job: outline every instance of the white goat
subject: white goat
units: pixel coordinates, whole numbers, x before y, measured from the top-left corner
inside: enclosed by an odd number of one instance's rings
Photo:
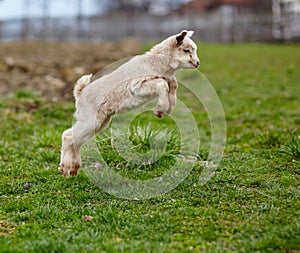
[[[155,98],[158,98],[157,104],[154,110],[155,115],[160,118],[165,114],[171,114],[176,102],[176,92],[178,85],[175,75],[175,71],[181,69],[196,69],[199,65],[199,59],[197,55],[197,47],[191,38],[194,32],[183,30],[181,33],[171,36],[155,46],[148,52],[142,55],[135,56],[130,60],[122,65],[114,71],[90,83],[92,75],[87,75],[80,78],[74,88],[74,96],[76,100],[76,110],[75,115],[76,121],[72,128],[65,130],[62,136],[62,142],[60,168],[59,169],[63,176],[76,175],[81,165],[80,150],[81,146],[97,133],[107,127],[110,122],[113,115],[133,109]]]

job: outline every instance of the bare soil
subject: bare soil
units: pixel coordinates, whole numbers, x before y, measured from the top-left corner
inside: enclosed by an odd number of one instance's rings
[[[140,53],[140,47],[134,40],[126,40],[114,43],[105,42],[97,43],[93,42],[75,43],[41,42],[14,42],[0,43],[0,96],[11,96],[15,91],[27,89],[32,90],[49,99],[55,100],[68,99],[72,99],[72,91],[74,84],[78,78],[84,74],[96,73],[109,64],[117,60]]]

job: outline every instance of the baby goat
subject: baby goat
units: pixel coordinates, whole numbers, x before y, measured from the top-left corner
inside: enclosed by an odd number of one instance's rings
[[[175,75],[176,70],[183,69],[196,69],[199,65],[199,59],[197,55],[197,47],[191,38],[194,32],[183,30],[181,33],[171,36],[155,46],[148,52],[142,55],[135,56],[130,60],[122,65],[114,71],[92,82],[91,81],[92,75],[86,75],[80,78],[74,88],[74,95],[76,102],[76,110],[75,115],[76,121],[72,128],[65,130],[62,136],[61,159],[59,169],[64,177],[71,175],[76,176],[81,165],[80,149],[83,144],[100,131],[106,128],[109,124],[113,115],[133,109],[155,98],[158,98],[157,104],[154,110],[155,115],[160,118],[165,114],[171,114],[176,102],[176,92],[178,85]]]

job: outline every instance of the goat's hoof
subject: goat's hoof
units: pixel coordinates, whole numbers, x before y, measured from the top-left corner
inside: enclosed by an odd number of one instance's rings
[[[59,169],[62,176],[68,178],[66,177],[73,176],[77,176],[78,174],[78,170],[79,172],[80,164],[78,163],[74,163],[76,164],[72,164],[72,166],[66,166],[63,164],[61,165]]]
[[[161,118],[163,118],[164,114],[163,112],[159,111],[155,111],[155,113],[156,117]]]

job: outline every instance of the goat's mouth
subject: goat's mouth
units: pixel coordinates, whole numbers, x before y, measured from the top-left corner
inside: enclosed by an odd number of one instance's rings
[[[195,63],[191,61],[189,61],[190,64],[196,68],[198,68],[199,64],[199,62]]]

